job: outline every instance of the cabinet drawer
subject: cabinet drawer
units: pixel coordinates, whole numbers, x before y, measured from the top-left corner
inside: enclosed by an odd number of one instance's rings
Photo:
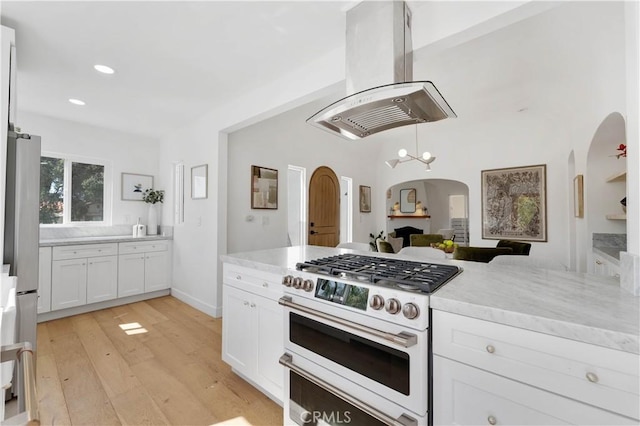
[[[67,246],[59,246],[53,247],[52,256],[53,260],[61,260],[83,258],[102,256],[117,255],[118,253],[118,247],[117,243],[112,243],[104,244],[71,245]]]
[[[129,242],[119,244],[119,254],[126,254],[147,252],[168,251],[169,242],[165,240],[163,241],[151,241]]]
[[[433,353],[455,360],[600,407],[636,419],[640,418],[639,377],[639,359],[638,355],[495,323],[438,311],[433,311]]]
[[[275,274],[241,266],[225,263],[223,266],[223,282],[234,287],[273,299],[281,297],[283,293],[282,286],[282,276]]]
[[[634,420],[608,411],[539,389],[454,361],[434,355],[434,394],[433,412],[435,425],[554,425],[566,424],[587,425],[619,425],[638,424]]]

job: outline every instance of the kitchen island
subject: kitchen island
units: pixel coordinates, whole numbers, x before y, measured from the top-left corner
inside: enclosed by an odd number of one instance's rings
[[[555,424],[559,422],[586,424],[637,424],[640,417],[638,405],[638,377],[640,321],[640,300],[621,290],[616,279],[578,273],[439,259],[433,263],[445,263],[463,267],[463,272],[430,295],[430,305],[434,311],[432,324],[434,363],[434,418],[436,424],[472,423],[511,424],[528,419],[538,424]],[[222,255],[225,268],[244,268],[269,277],[271,288],[278,285],[277,280],[295,270],[295,263],[354,251],[347,249],[301,246]],[[399,258],[395,255],[366,252],[366,255]],[[461,413],[456,411],[461,405],[470,408]],[[456,389],[466,389],[462,395],[456,394]],[[464,383],[467,378],[474,383]]]

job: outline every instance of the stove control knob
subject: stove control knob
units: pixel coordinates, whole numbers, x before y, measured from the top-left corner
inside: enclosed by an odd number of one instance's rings
[[[303,279],[300,277],[295,277],[293,280],[292,287],[296,289],[300,289],[302,286]]]
[[[385,303],[384,298],[380,295],[374,295],[371,299],[369,303],[370,307],[375,310],[379,310],[383,308]]]
[[[288,287],[292,286],[293,276],[289,275],[285,275],[282,280],[282,284]]]
[[[420,313],[418,307],[413,303],[407,303],[403,305],[402,312],[404,316],[408,319],[414,319],[418,317]]]
[[[312,291],[314,287],[314,283],[313,280],[309,279],[305,279],[302,284],[302,289],[307,292],[308,292]]]
[[[397,299],[393,298],[392,298],[388,300],[387,301],[385,305],[385,309],[388,313],[393,314],[397,314],[401,309],[401,304]]]

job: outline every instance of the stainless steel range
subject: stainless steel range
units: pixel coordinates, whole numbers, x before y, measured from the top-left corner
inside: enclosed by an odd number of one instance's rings
[[[426,425],[430,422],[431,352],[429,294],[461,272],[461,268],[451,265],[395,259],[350,253],[300,263],[283,280],[285,294],[279,301],[285,308],[285,353],[279,361],[288,369],[285,385],[285,424],[331,424],[372,425],[377,424]]]

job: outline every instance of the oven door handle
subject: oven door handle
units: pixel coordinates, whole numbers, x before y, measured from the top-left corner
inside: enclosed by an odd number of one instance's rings
[[[329,315],[325,313],[293,302],[291,296],[284,296],[279,299],[279,304],[323,319],[355,330],[360,331],[402,346],[406,348],[413,346],[417,344],[417,337],[416,335],[404,332],[397,334],[390,333],[362,325]]]
[[[336,396],[371,416],[384,423],[391,426],[417,426],[418,424],[415,419],[405,414],[396,419],[384,413],[352,396],[299,367],[293,363],[292,355],[285,353],[279,358],[279,363],[302,377],[330,393]]]

